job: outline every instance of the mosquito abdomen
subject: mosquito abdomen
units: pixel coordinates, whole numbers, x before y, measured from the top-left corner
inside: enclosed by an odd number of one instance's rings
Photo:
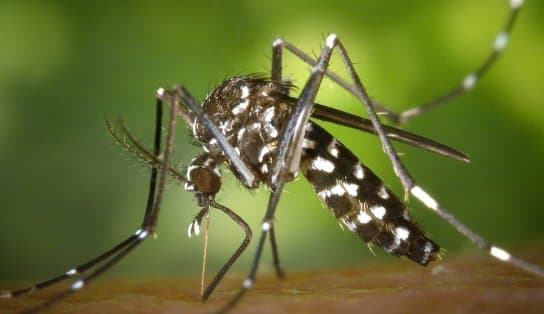
[[[301,162],[301,170],[320,198],[338,219],[350,230],[355,233],[366,243],[378,245],[386,251],[397,256],[404,256],[422,265],[426,265],[435,259],[440,250],[438,245],[428,238],[411,217],[406,207],[383,183],[371,170],[362,164],[354,154],[325,130],[310,121],[306,129],[306,135],[303,145],[303,156]]]

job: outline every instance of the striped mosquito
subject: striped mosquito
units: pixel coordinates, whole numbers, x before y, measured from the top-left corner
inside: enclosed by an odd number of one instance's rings
[[[131,153],[151,166],[151,172],[148,198],[142,223],[135,233],[109,250],[89,261],[48,280],[23,289],[1,292],[0,298],[12,298],[22,296],[71,278],[78,277],[68,288],[29,311],[34,312],[41,310],[80,290],[118,262],[145,240],[156,233],[166,180],[171,176],[183,183],[186,191],[193,193],[200,210],[189,226],[188,235],[198,234],[203,221],[212,209],[220,210],[241,227],[246,234],[243,241],[202,293],[203,301],[209,297],[230,267],[244,251],[253,237],[248,224],[232,210],[214,200],[222,184],[221,165],[225,165],[248,190],[264,185],[270,189],[270,196],[262,223],[255,255],[251,268],[239,291],[220,311],[225,312],[232,308],[253,285],[267,237],[271,246],[276,275],[283,277],[274,227],[274,216],[285,185],[293,180],[300,171],[326,206],[341,223],[367,244],[378,246],[393,255],[402,256],[424,266],[436,259],[441,253],[439,246],[431,240],[413,219],[404,201],[400,199],[367,167],[345,146],[314,120],[328,121],[377,135],[403,187],[405,199],[411,195],[494,258],[540,276],[544,276],[544,269],[514,256],[505,250],[493,245],[471,230],[447,211],[424,189],[418,185],[400,160],[390,141],[398,141],[445,156],[468,162],[468,157],[457,150],[423,137],[384,125],[379,120],[377,112],[383,113],[383,117],[397,124],[410,120],[472,89],[504,49],[522,3],[522,0],[510,0],[510,16],[496,38],[491,52],[479,68],[465,77],[456,87],[427,103],[400,113],[393,112],[369,97],[341,40],[334,33],[327,37],[319,57],[315,60],[285,40],[277,38],[273,43],[271,77],[251,75],[231,78],[225,81],[200,103],[184,87],[178,86],[171,89],[159,88],[157,93],[154,147],[150,151],[136,139],[121,120],[121,136],[108,121],[107,126],[115,140]],[[370,119],[366,119],[316,103],[316,96],[325,75],[356,97],[364,106]],[[174,140],[174,130],[179,117],[190,127],[193,136],[202,148],[202,152],[190,162],[185,175],[170,166]],[[297,98],[290,96],[293,86],[282,78],[282,58],[285,50],[311,66],[311,73]],[[335,49],[339,54],[352,81],[346,81],[328,69],[331,56]],[[161,152],[163,103],[170,107],[164,148]]]

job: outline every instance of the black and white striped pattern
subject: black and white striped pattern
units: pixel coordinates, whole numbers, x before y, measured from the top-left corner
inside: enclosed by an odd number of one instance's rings
[[[320,198],[338,219],[351,231],[355,233],[366,243],[378,245],[386,251],[397,256],[404,256],[422,265],[426,265],[437,258],[440,249],[433,241],[429,239],[411,217],[403,202],[396,197],[371,170],[362,164],[354,154],[325,130],[311,121],[307,126],[300,169]]]

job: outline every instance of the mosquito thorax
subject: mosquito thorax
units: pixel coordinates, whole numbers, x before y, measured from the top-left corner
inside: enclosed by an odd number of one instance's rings
[[[272,161],[280,133],[286,122],[290,112],[290,106],[284,102],[286,92],[290,86],[285,82],[274,82],[264,78],[253,76],[245,76],[228,79],[206,97],[202,105],[202,109],[216,124],[219,129],[234,148],[235,152],[243,161],[247,163],[259,179],[254,186],[247,186],[254,189],[262,182],[267,182],[267,177],[272,165]],[[222,160],[224,153],[217,141],[208,131],[206,127],[196,120],[192,127],[194,137],[201,143],[204,150],[211,155]],[[240,176],[227,160],[227,164],[237,177]]]

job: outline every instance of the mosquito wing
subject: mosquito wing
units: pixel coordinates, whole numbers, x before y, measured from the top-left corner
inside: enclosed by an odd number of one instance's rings
[[[383,128],[386,136],[391,139],[397,141],[419,148],[447,157],[466,162],[470,161],[470,157],[460,151],[445,145],[424,137],[405,131],[392,127],[383,125]],[[312,118],[330,122],[367,132],[377,134],[370,120],[349,113],[316,103],[312,114]],[[286,103],[293,105],[296,103],[296,99],[291,97],[286,97]]]

